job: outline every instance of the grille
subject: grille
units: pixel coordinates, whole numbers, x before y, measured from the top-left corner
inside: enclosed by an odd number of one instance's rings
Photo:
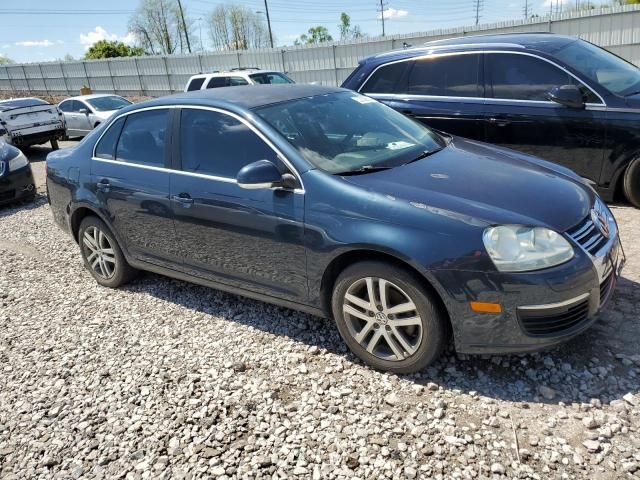
[[[0,201],[4,201],[13,199],[14,197],[15,199],[15,190],[7,190],[9,191],[1,192],[0,193]]]
[[[602,308],[608,300],[612,291],[615,282],[614,278],[613,269],[605,278],[601,283],[600,288],[600,305]]]
[[[571,229],[566,233],[588,252],[593,255],[607,243],[608,239],[602,235],[600,231],[593,222],[590,217],[587,217],[577,226]]]
[[[583,301],[560,312],[551,313],[547,313],[542,310],[534,311],[519,310],[518,315],[523,327],[527,334],[535,336],[542,336],[558,334],[570,330],[587,319],[589,314],[589,302],[588,298]]]

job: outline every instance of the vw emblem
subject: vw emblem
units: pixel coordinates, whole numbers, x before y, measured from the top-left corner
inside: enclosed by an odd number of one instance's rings
[[[375,316],[375,320],[384,325],[386,325],[387,321],[387,319],[386,315],[382,312],[377,312]]]
[[[591,209],[591,217],[592,221],[605,238],[609,238],[610,233],[608,224],[606,216],[603,211],[597,208]]]

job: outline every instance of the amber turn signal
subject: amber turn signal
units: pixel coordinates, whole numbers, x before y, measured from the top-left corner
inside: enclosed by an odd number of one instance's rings
[[[502,308],[500,304],[496,303],[481,302],[477,302],[473,301],[474,302],[470,302],[471,309],[475,312],[484,313],[502,313]]]

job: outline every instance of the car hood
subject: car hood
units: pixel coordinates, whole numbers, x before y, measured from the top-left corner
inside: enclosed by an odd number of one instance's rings
[[[546,161],[511,150],[482,143],[454,137],[447,147],[427,158],[392,169],[360,175],[344,177],[347,181],[367,189],[405,200],[417,207],[443,209],[470,217],[487,224],[510,223],[546,226],[561,232],[573,227],[586,217],[594,201],[595,193],[570,170]]]

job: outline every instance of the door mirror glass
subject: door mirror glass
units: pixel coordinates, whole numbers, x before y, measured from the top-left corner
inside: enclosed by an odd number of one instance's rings
[[[270,160],[259,160],[243,167],[238,173],[236,179],[239,186],[246,189],[292,188],[295,188],[295,179],[289,174],[281,174],[277,167]]]
[[[562,85],[551,89],[548,94],[549,100],[570,108],[581,109],[585,107],[583,95],[579,88],[574,85]]]
[[[87,108],[82,108],[77,111],[81,114],[83,114],[87,115],[89,112]]]

